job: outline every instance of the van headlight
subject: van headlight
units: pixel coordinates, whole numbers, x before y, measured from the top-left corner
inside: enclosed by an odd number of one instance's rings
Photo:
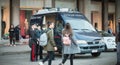
[[[76,40],[77,44],[87,44],[87,41],[83,40],[77,40],[77,42]]]

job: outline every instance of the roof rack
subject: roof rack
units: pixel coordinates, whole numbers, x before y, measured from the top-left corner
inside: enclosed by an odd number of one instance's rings
[[[43,9],[38,11],[36,14],[44,14],[49,13],[62,12],[71,12],[75,11],[75,10],[67,8],[45,8]]]

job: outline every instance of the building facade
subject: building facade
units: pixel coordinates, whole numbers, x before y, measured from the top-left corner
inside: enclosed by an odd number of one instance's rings
[[[117,25],[117,20],[116,16],[120,16],[120,15],[116,15],[116,11],[118,10],[119,12],[119,7],[116,7],[119,5],[116,5],[116,1],[120,1],[118,0],[0,0],[0,21],[1,21],[0,23],[1,25],[3,20],[4,22],[5,20],[6,26],[4,34],[8,33],[8,31],[10,24],[14,24],[14,26],[19,25],[20,25],[21,31],[21,35],[24,36],[27,34],[27,31],[31,15],[32,15],[44,7],[57,8],[69,8],[75,10],[77,10],[84,14],[89,20],[90,22],[96,29],[101,30],[106,30],[108,29],[108,25],[113,31],[113,33],[116,33]],[[2,29],[2,26],[0,25],[0,29]],[[2,32],[0,32],[0,34],[2,34]],[[1,35],[0,36],[1,38]]]

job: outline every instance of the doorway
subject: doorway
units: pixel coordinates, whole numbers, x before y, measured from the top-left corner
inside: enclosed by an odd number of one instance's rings
[[[96,30],[101,31],[102,29],[101,16],[100,12],[96,11],[92,11],[91,14],[91,21],[93,22],[91,22],[93,26],[94,26]]]
[[[20,10],[20,29],[21,29],[20,33],[23,38],[27,38],[26,37],[28,34],[29,22],[33,12],[31,11],[33,10]]]
[[[109,13],[108,16],[108,25],[112,30],[113,34],[115,34],[115,14],[113,13]]]

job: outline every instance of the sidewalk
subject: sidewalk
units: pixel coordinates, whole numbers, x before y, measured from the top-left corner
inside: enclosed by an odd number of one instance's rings
[[[30,52],[31,49],[30,48],[28,45],[28,40],[26,39],[22,39],[24,40],[20,40],[22,41],[18,43],[19,42],[16,42],[16,46],[9,46],[9,40],[0,40],[0,55],[13,54],[17,54]]]

